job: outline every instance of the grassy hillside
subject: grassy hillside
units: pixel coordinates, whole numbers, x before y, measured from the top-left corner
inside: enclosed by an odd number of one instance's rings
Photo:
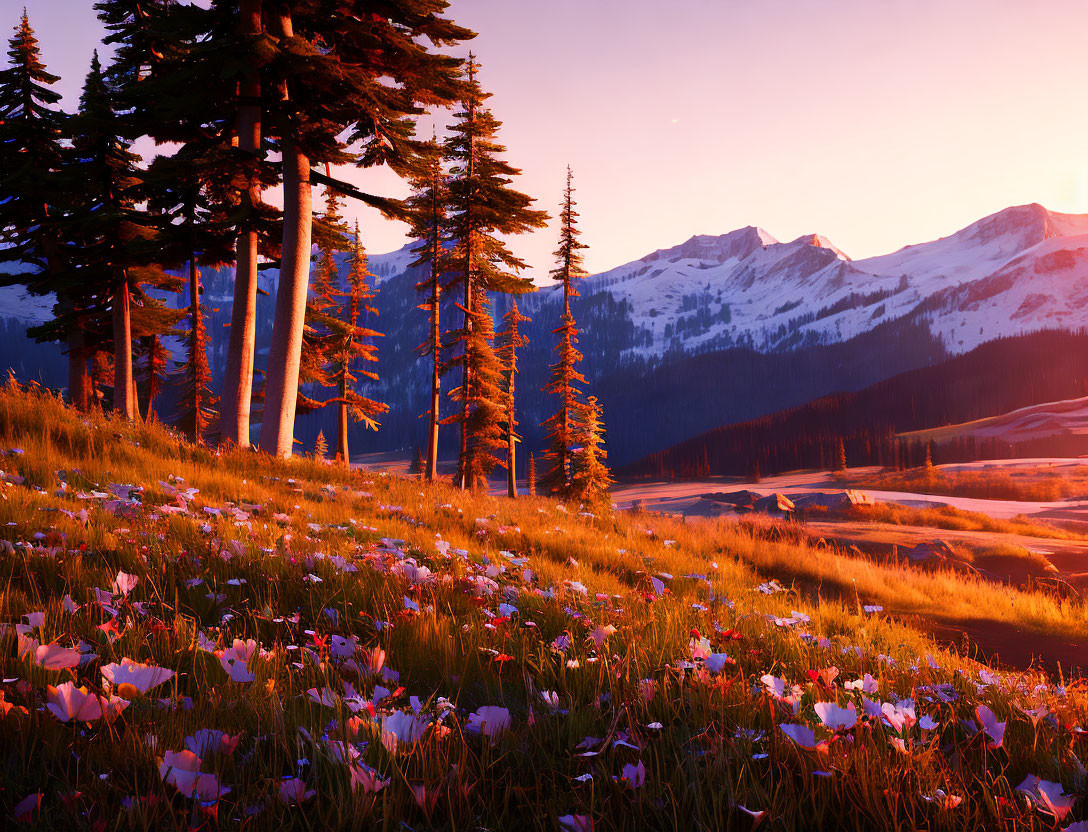
[[[1083,686],[1028,670],[996,672],[936,645],[900,617],[1020,628],[1032,639],[1088,640],[1088,611],[1082,604],[957,576],[882,565],[718,522],[691,524],[653,516],[589,513],[542,498],[506,500],[303,460],[284,463],[250,452],[221,454],[190,446],[157,426],[125,426],[105,417],[76,415],[47,393],[10,387],[0,394],[0,623],[0,761],[0,811],[43,828],[474,829],[772,829],[1040,829],[1087,816],[1084,769],[1088,700]],[[151,668],[114,667],[128,659]]]

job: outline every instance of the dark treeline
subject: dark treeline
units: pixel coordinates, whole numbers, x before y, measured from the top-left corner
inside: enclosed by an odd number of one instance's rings
[[[296,416],[319,412],[335,419],[335,460],[347,465],[351,457],[350,425],[378,432],[388,417],[416,420],[377,396],[386,378],[398,392],[426,379],[427,479],[435,477],[441,427],[457,434],[457,484],[482,488],[496,467],[509,469],[509,496],[517,495],[516,451],[523,422],[516,401],[523,322],[511,297],[536,291],[509,240],[544,226],[549,216],[513,185],[521,170],[508,163],[476,58],[452,53],[476,35],[445,16],[445,0],[400,0],[396,3],[230,0],[210,4],[169,0],[99,0],[94,5],[114,54],[107,65],[94,52],[77,110],[66,112],[25,9],[9,42],[8,65],[0,71],[0,267],[0,288],[21,285],[32,296],[52,299],[52,314],[26,331],[37,342],[59,345],[68,360],[66,395],[76,409],[110,409],[126,420],[162,419],[198,442],[249,449],[259,424],[257,448],[283,458],[297,453]],[[548,432],[546,491],[585,502],[601,500],[608,486],[602,409],[579,371],[578,326],[569,308],[549,322],[556,349],[545,390],[560,410],[540,426]],[[381,275],[371,271],[362,229],[345,222],[346,199],[409,225],[417,283],[394,309],[378,297]],[[583,271],[571,172],[567,170],[554,275],[571,297]],[[424,337],[407,348],[417,360],[390,367],[379,356],[384,333],[419,313],[428,315]],[[338,177],[348,168],[386,168],[411,185],[407,200],[365,192]],[[428,114],[446,120],[442,138],[417,136],[418,120]],[[275,271],[274,304],[261,302],[263,272]],[[331,448],[321,426],[311,446],[323,458]],[[264,201],[266,192],[281,187],[282,210]],[[135,150],[147,139],[156,149],[145,156]],[[509,300],[499,328],[496,301]]]
[[[898,434],[989,417],[1041,402],[1079,397],[1088,394],[1088,332],[1049,331],[998,339],[940,364],[902,373],[857,392],[828,395],[784,411],[714,429],[631,464],[620,473],[629,477],[699,477],[711,474],[733,475],[774,474],[797,469],[835,467],[841,442],[850,466],[871,465],[913,467],[924,463],[928,452],[935,463],[1015,456],[1060,455],[1083,452],[1085,443],[1057,437],[1011,445],[1004,441],[958,438],[939,444],[898,439]]]

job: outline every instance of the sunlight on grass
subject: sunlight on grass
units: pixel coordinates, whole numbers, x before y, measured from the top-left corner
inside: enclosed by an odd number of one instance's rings
[[[586,512],[545,498],[504,499],[301,459],[284,462],[251,452],[218,453],[189,445],[158,425],[124,426],[103,415],[78,416],[47,393],[10,386],[0,394],[0,601],[5,813],[48,828],[272,828],[549,829],[751,828],[753,811],[771,828],[1052,828],[1055,812],[1068,822],[1084,815],[1080,799],[1069,814],[1060,796],[1084,793],[1085,688],[1029,669],[999,673],[942,648],[896,616],[1014,623],[1028,631],[1088,638],[1085,606],[950,573],[925,573],[787,540],[773,541],[734,523]],[[124,683],[106,678],[124,659],[148,666]]]

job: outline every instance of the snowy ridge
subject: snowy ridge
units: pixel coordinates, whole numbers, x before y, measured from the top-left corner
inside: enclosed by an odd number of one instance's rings
[[[701,235],[586,279],[580,289],[583,303],[611,295],[610,316],[597,325],[623,324],[634,332],[622,352],[655,357],[674,350],[691,353],[742,346],[768,352],[848,340],[890,320],[912,320],[928,328],[953,353],[962,353],[990,339],[1048,328],[1076,329],[1088,325],[1088,215],[1060,214],[1035,204],[1012,207],[984,218],[947,237],[868,259],[853,260],[823,235],[811,234],[783,243],[761,228],[749,226],[718,236]],[[19,287],[0,288],[0,316],[33,324],[49,319],[52,297],[31,297]],[[414,258],[410,243],[395,251],[370,256],[369,264],[380,285],[406,274]],[[232,270],[205,271],[206,305],[230,308]],[[527,314],[534,314],[559,301],[555,285],[519,300]],[[262,271],[260,288],[274,295],[277,272]],[[167,302],[180,304],[188,301],[178,295]],[[385,313],[395,315],[408,310],[385,309]],[[345,269],[347,253],[338,256]]]
[[[1088,325],[1088,215],[1059,214],[1035,204],[1008,208],[937,241],[908,246],[892,254],[853,261],[824,236],[813,233],[784,244],[762,229],[749,226],[718,237],[700,236],[585,280],[582,296],[605,292],[628,304],[632,321],[646,336],[633,351],[659,355],[672,348],[690,352],[740,345],[766,351],[847,340],[884,322],[913,316],[941,338],[951,353],[963,352],[993,338],[1047,328],[1077,328]]]

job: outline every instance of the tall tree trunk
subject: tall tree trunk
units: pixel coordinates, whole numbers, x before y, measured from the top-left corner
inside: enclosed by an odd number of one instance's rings
[[[309,279],[312,230],[312,191],[310,179],[310,160],[298,145],[291,124],[285,124],[282,140],[284,221],[281,268],[266,381],[265,408],[260,437],[260,448],[281,457],[291,457],[293,450],[293,435]],[[282,11],[272,19],[278,36],[284,39],[294,36],[290,11]]]
[[[127,280],[123,280],[115,289],[113,303],[113,333],[115,350],[114,361],[114,410],[124,415],[127,420],[135,421],[137,414],[133,373],[130,296]]]
[[[264,415],[260,435],[260,445],[262,449],[281,457],[290,457],[293,449],[293,436],[309,278],[312,223],[312,197],[309,159],[299,148],[292,137],[283,140],[284,188],[284,232],[281,268],[266,380]]]
[[[338,432],[337,455],[344,465],[350,467],[348,432],[348,425],[349,417],[347,402],[341,401],[338,406]],[[346,397],[347,391],[346,368],[345,377],[341,380],[340,395],[342,399]]]
[[[203,406],[204,388],[201,369],[198,363],[203,359],[198,353],[204,349],[200,336],[200,329],[202,325],[200,302],[200,275],[195,259],[195,252],[190,252],[189,269],[190,315],[190,337],[188,363],[189,376],[193,387],[193,442],[199,444],[203,438]]]
[[[440,365],[441,361],[440,302],[441,288],[439,282],[438,252],[434,251],[432,259],[432,280],[431,341],[433,352],[430,421],[429,429],[426,480],[434,482],[437,478],[437,463],[439,432],[439,413],[441,389]]]
[[[507,438],[508,446],[507,451],[508,497],[513,498],[517,497],[516,464],[516,438],[514,426],[515,422],[515,371],[511,368],[509,379],[509,407],[507,417]],[[513,352],[516,347],[511,346],[511,360],[513,361]]]
[[[236,240],[236,271],[227,359],[220,402],[220,433],[223,439],[243,447],[249,447],[255,348],[258,240],[256,231],[242,227]],[[240,150],[257,158],[261,148],[261,110],[257,101],[261,91],[258,73],[254,71],[244,76],[238,91],[243,101],[239,108],[237,129]],[[244,35],[256,35],[261,33],[262,0],[242,0],[240,7],[239,32]],[[254,177],[247,185],[245,197],[250,206],[258,204],[261,197],[259,184]]]
[[[86,411],[89,407],[91,395],[91,382],[88,366],[88,356],[85,344],[85,336],[81,325],[77,324],[68,332],[69,397],[72,405],[82,411]]]

